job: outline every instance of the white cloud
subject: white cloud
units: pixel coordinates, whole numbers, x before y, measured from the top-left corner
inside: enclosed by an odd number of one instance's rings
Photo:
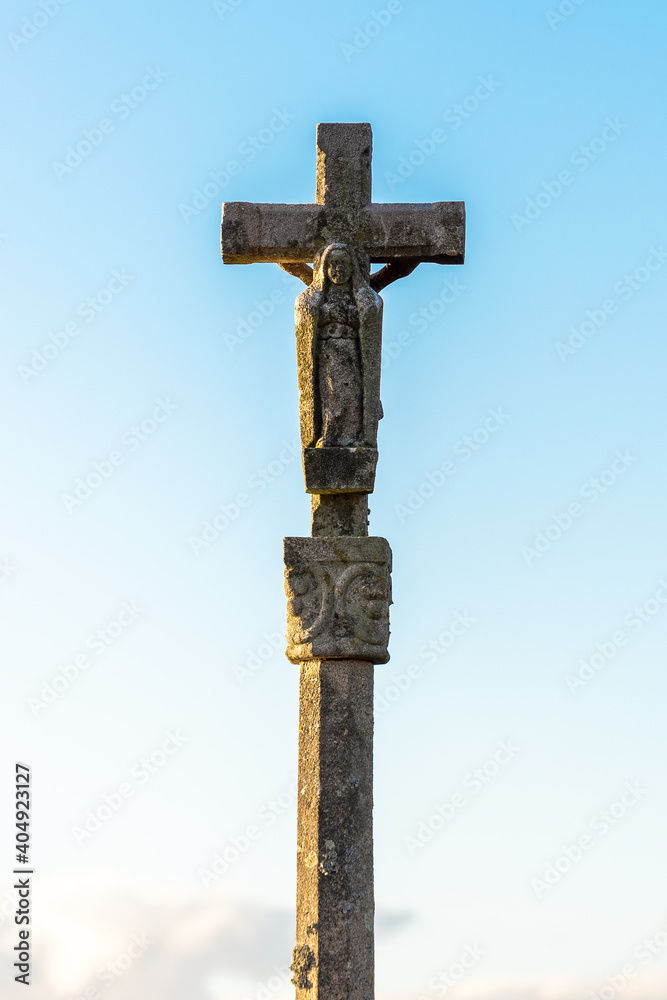
[[[78,1000],[94,989],[85,1000],[143,1000],[147,997],[179,1000],[293,1000],[288,970],[294,938],[294,913],[240,902],[215,889],[206,892],[185,882],[159,886],[123,884],[114,872],[79,873],[41,881],[34,897],[32,936],[34,955],[30,1000]],[[455,990],[455,1000],[587,1000],[604,986],[604,976],[598,981],[557,980],[500,982],[477,979],[475,983],[461,983]],[[650,975],[648,970],[617,993],[618,1000],[666,1000],[667,976]],[[12,949],[16,941],[16,928],[9,919],[0,926],[0,975],[5,982],[13,980]],[[395,933],[412,920],[410,913],[379,914],[378,935]],[[421,981],[409,997],[397,996],[394,1000],[413,1000],[416,996],[436,1000],[437,993],[426,989]]]
[[[114,874],[78,874],[40,883],[34,898],[32,934],[34,952],[32,1000],[72,1000],[95,988],[94,1000],[136,1000],[140,997],[160,996],[162,1000],[208,1000],[254,998],[258,988],[291,961],[294,920],[292,912],[241,904],[216,891],[206,892],[186,886],[155,887],[122,885]],[[10,953],[15,942],[15,926],[8,920],[0,930],[0,950],[4,979],[13,978]]]

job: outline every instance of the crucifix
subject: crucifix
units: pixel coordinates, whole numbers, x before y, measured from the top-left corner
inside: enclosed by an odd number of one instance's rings
[[[284,538],[285,584],[288,605],[287,658],[300,667],[299,753],[297,836],[297,926],[292,968],[297,1000],[374,1000],[374,904],[372,818],[373,703],[374,665],[388,662],[391,550],[386,539],[368,536],[368,495],[373,492],[378,455],[377,431],[382,412],[380,393],[382,302],[379,292],[390,283],[411,273],[419,263],[463,264],[465,246],[465,210],[463,202],[420,204],[374,204],[371,200],[372,134],[370,124],[326,124],[317,126],[317,187],[315,204],[257,204],[231,201],[222,205],[221,255],[225,264],[275,262],[308,286],[295,303],[300,420],[305,488],[312,498],[311,536]],[[371,274],[371,263],[385,265]]]

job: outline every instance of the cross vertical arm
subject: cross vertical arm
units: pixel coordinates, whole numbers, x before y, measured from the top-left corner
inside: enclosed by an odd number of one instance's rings
[[[355,215],[371,203],[372,185],[372,131],[369,122],[350,125],[324,123],[317,125],[317,203],[324,206],[329,214]]]

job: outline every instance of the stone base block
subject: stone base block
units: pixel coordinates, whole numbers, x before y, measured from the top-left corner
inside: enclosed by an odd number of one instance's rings
[[[306,493],[373,493],[378,455],[377,449],[368,447],[336,447],[334,448],[304,448],[303,459]]]
[[[287,658],[295,663],[316,659],[355,659],[380,664],[388,661],[389,619],[389,606],[391,602],[391,550],[387,540],[377,537],[334,536],[310,538],[292,537],[284,538],[285,586],[288,601]]]

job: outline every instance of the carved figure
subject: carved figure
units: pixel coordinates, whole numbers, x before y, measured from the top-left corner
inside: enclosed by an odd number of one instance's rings
[[[296,323],[302,443],[304,448],[377,448],[377,423],[381,417],[380,386],[382,300],[369,284],[369,265],[366,256],[346,243],[333,243],[324,248],[315,261],[312,284],[298,298],[296,304]]]

